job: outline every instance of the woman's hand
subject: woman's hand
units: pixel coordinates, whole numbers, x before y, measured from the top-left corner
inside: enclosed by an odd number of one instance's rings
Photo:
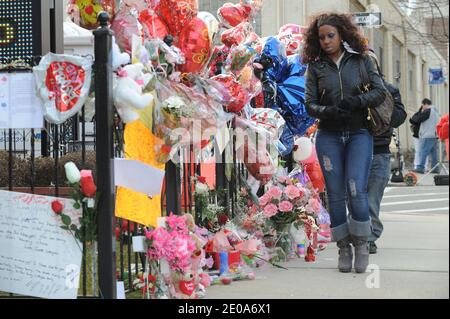
[[[338,105],[339,108],[342,109],[350,111],[348,112],[353,112],[359,109],[360,109],[364,108],[361,102],[361,99],[357,96],[349,96],[351,97],[344,98]]]
[[[333,119],[340,120],[345,122],[351,120],[351,112],[349,112],[349,111],[336,106],[324,106],[323,113],[322,111],[323,117],[323,118],[328,119]]]

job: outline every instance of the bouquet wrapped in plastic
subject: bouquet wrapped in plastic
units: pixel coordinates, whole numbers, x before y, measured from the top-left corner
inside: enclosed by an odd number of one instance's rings
[[[198,82],[194,87],[188,87],[182,84],[164,79],[158,79],[156,83],[156,90],[158,93],[158,103],[156,103],[154,118],[154,134],[164,141],[164,145],[158,147],[157,153],[163,156],[157,159],[162,162],[168,161],[167,149],[171,149],[172,154],[181,146],[192,145],[199,147],[204,139],[209,140],[209,135],[213,135],[216,130],[222,128],[232,116],[224,112],[222,105],[216,99],[216,95],[204,94],[208,90],[212,90],[207,82]]]

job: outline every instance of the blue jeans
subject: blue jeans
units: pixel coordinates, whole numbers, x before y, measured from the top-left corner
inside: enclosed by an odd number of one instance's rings
[[[316,143],[316,147],[319,160],[325,180],[328,196],[332,238],[335,242],[350,236],[367,237],[371,234],[367,186],[373,151],[373,138],[367,130],[361,128],[361,130],[349,132],[332,132],[320,130],[317,135]],[[347,220],[347,202],[351,213]]]
[[[425,169],[426,161],[428,154],[431,158],[431,168],[435,167],[437,165],[438,161],[438,140],[435,138],[420,138],[419,141],[419,163],[416,167],[417,170],[424,171]]]
[[[368,241],[376,241],[381,235],[383,231],[383,225],[380,219],[380,206],[384,193],[384,191],[389,181],[391,172],[390,165],[391,154],[377,154],[373,157],[368,186],[368,197],[372,231]]]

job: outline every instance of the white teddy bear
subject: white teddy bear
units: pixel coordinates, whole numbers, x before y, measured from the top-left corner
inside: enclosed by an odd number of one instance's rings
[[[149,82],[152,78],[152,74],[143,74],[144,65],[140,63],[124,66],[119,72],[115,82],[113,98],[114,98],[114,103],[121,118],[124,123],[129,123],[138,119],[139,115],[134,111],[137,109],[143,109],[152,105],[154,98],[152,94],[148,93],[143,94],[143,89]]]

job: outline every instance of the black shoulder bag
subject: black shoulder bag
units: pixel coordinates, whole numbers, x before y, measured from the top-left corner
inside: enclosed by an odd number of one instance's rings
[[[367,119],[369,122],[369,129],[374,136],[378,136],[391,129],[390,125],[393,111],[394,111],[394,100],[391,94],[385,88],[386,94],[386,98],[383,103],[378,106],[374,108],[368,108],[368,114]],[[363,60],[361,57],[360,62],[360,67],[361,77],[363,84],[362,92],[365,93],[371,90],[370,80]]]

